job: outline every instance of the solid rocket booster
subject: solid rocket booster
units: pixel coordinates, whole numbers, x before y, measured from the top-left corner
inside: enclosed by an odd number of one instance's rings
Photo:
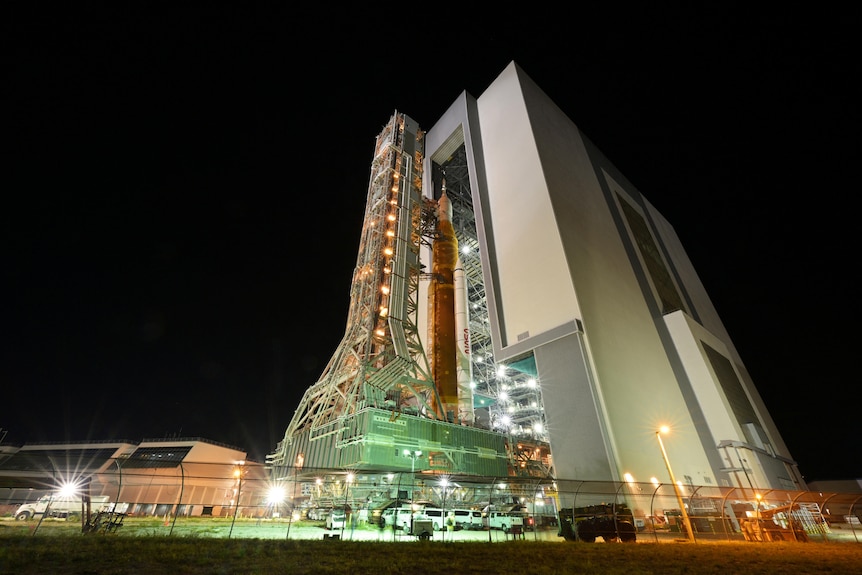
[[[459,411],[458,420],[463,425],[473,425],[475,418],[475,414],[473,398],[473,391],[471,387],[472,376],[471,347],[469,328],[469,316],[466,275],[459,257],[453,274],[455,295],[455,319],[457,379]]]
[[[432,300],[432,345],[433,355],[431,363],[432,374],[444,411],[442,415],[446,421],[457,423],[459,410],[458,403],[457,358],[455,324],[455,296],[454,273],[458,259],[458,244],[452,223],[452,205],[446,194],[444,185],[443,192],[437,204],[437,233],[433,244],[432,259],[432,278],[430,289]]]

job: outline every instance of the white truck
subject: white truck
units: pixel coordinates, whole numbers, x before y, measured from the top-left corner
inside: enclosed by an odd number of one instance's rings
[[[15,512],[15,519],[24,521],[29,520],[40,514],[45,514],[46,517],[63,517],[80,516],[85,509],[81,495],[70,495],[48,494],[35,501],[22,504]],[[111,507],[108,495],[90,496],[90,512],[94,513]]]
[[[501,530],[505,533],[509,533],[514,527],[519,532],[523,532],[524,521],[523,516],[509,512],[497,511],[488,511],[485,518],[486,526],[489,529],[497,529]]]

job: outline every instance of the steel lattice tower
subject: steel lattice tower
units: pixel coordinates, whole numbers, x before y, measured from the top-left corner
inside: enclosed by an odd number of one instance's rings
[[[370,469],[411,468],[411,462],[402,455],[403,449],[420,449],[427,455],[418,466],[443,472],[506,474],[506,441],[503,435],[454,423],[436,388],[417,327],[419,284],[429,275],[422,272],[420,252],[423,242],[434,242],[437,219],[436,202],[422,197],[423,133],[412,119],[396,111],[377,138],[373,159],[364,220],[351,288],[351,298],[345,335],[318,381],[306,391],[276,451],[269,458],[273,466],[285,468],[320,467],[342,467]]]

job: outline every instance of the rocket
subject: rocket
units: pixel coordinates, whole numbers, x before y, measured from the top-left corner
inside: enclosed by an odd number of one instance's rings
[[[431,371],[444,413],[440,414],[447,422],[456,423],[459,417],[458,394],[458,364],[456,342],[455,313],[455,286],[454,275],[458,260],[458,244],[452,223],[452,205],[446,193],[444,182],[441,196],[437,203],[437,228],[432,249],[432,269],[430,291],[431,302],[432,350]]]

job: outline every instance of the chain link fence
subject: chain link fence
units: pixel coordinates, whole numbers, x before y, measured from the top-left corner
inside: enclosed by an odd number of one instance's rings
[[[530,477],[483,477],[340,469],[271,468],[256,462],[212,463],[146,461],[133,464],[117,459],[97,470],[79,469],[73,461],[39,475],[15,470],[7,461],[0,479],[0,515],[5,520],[40,525],[44,520],[80,522],[85,532],[122,532],[132,517],[173,529],[200,525],[202,519],[231,528],[215,532],[215,536],[238,537],[247,526],[280,525],[313,526],[331,529],[388,527],[381,522],[384,510],[391,507],[442,511],[442,517],[453,516],[453,510],[479,512],[481,524],[470,527],[488,531],[501,528],[493,520],[502,514],[521,518],[524,530],[548,539],[590,540],[583,536],[587,525],[612,525],[592,535],[610,540],[626,540],[629,531],[640,541],[691,540],[732,540],[756,542],[862,540],[859,518],[862,494],[782,490],[659,483],[570,480]]]

